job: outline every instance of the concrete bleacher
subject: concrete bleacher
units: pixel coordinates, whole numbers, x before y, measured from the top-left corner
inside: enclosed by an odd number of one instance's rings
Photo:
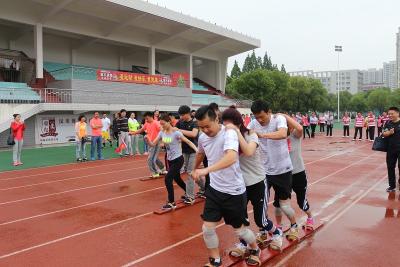
[[[192,104],[195,105],[207,105],[213,102],[216,103],[221,106],[229,106],[235,104],[234,101],[231,100],[223,97],[224,96],[218,95],[198,94],[192,94]]]
[[[0,102],[3,103],[36,103],[40,102],[40,96],[30,87],[25,83],[5,82],[0,82]]]

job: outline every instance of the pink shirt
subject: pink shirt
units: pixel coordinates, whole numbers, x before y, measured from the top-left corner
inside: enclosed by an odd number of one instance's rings
[[[363,127],[364,125],[364,120],[363,116],[359,117],[357,116],[355,120],[355,127]]]
[[[375,117],[373,114],[372,116],[368,116],[368,127],[372,127],[375,126]]]
[[[147,138],[148,136],[149,140],[153,142],[157,137],[159,133],[161,128],[160,129],[160,124],[158,121],[154,120],[152,121],[154,122],[150,123],[146,122],[143,127],[146,133],[147,133]]]
[[[102,120],[99,118],[95,119],[97,118],[92,118],[90,122],[90,125],[92,129],[92,136],[102,136]],[[93,127],[97,127],[96,126],[100,128],[95,128]]]
[[[350,121],[351,121],[350,117],[343,117],[342,119],[343,125],[348,126],[350,125]]]
[[[303,126],[309,126],[310,124],[307,117],[303,116],[302,118]]]

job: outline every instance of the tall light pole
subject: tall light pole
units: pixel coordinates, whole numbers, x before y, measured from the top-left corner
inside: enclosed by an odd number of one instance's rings
[[[337,68],[337,80],[336,78],[337,86],[337,117],[339,123],[340,121],[340,77],[339,60],[339,56],[342,51],[342,46],[335,45],[335,53],[336,51],[338,55]]]

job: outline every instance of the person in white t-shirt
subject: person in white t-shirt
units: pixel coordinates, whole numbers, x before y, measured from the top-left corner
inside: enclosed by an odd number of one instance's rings
[[[233,227],[239,239],[244,240],[249,246],[249,255],[245,262],[250,265],[260,265],[260,250],[257,244],[255,234],[248,228],[246,187],[239,163],[239,142],[237,133],[230,129],[226,130],[224,126],[220,124],[215,111],[211,106],[203,106],[197,110],[195,116],[199,127],[202,132],[198,141],[198,151],[192,176],[196,181],[208,174],[210,175],[210,184],[206,189],[205,193],[206,199],[202,216],[203,220],[203,226],[202,226],[204,242],[209,252],[209,261],[205,266],[211,267],[222,266],[218,237],[216,233],[216,227],[223,218],[225,223]],[[205,156],[207,156],[208,163],[208,167],[199,169]]]
[[[257,134],[253,131],[248,130],[245,126],[244,122],[236,108],[228,108],[222,114],[222,120],[227,129],[231,129],[235,130],[238,136],[240,145],[239,156],[240,167],[246,186],[247,200],[251,202],[254,212],[254,220],[259,229],[257,240],[260,246],[264,246],[268,242],[270,249],[280,250],[282,246],[282,230],[276,227],[272,221],[268,218],[268,187],[266,182],[264,169],[261,160],[259,148],[259,140]],[[230,255],[237,257],[243,257],[247,251],[247,244],[242,240],[230,251]],[[272,234],[272,239],[269,237],[268,233]]]
[[[111,148],[112,146],[112,141],[110,135],[110,130],[111,122],[109,118],[108,118],[106,113],[103,113],[103,118],[101,119],[103,127],[102,128],[102,139],[103,149],[106,145],[106,141],[108,141],[110,145]]]
[[[261,155],[268,185],[268,189],[273,188],[275,192],[275,197],[278,201],[280,209],[275,209],[275,212],[283,211],[290,221],[291,225],[288,234],[288,239],[293,240],[298,239],[299,231],[295,216],[295,212],[291,206],[292,178],[292,172],[293,168],[288,148],[287,140],[288,130],[287,121],[283,115],[273,115],[266,102],[258,100],[251,105],[251,110],[257,119],[249,124],[248,128],[256,132],[260,140]]]

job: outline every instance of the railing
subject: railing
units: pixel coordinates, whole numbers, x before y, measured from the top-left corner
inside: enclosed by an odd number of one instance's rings
[[[96,75],[97,69],[93,68],[76,66],[71,66],[69,67],[49,72],[56,80],[96,80]]]
[[[140,96],[149,99],[156,97],[165,97],[165,94],[150,93],[136,92],[132,92],[107,91],[91,90],[69,89],[48,88],[44,88],[38,90],[42,103],[87,103],[108,104],[112,103],[125,104],[132,104],[132,97],[136,97],[136,98]],[[177,95],[173,95],[174,98],[183,100],[187,98],[187,96]],[[101,98],[92,99],[88,100],[88,98],[92,98],[101,95]]]

